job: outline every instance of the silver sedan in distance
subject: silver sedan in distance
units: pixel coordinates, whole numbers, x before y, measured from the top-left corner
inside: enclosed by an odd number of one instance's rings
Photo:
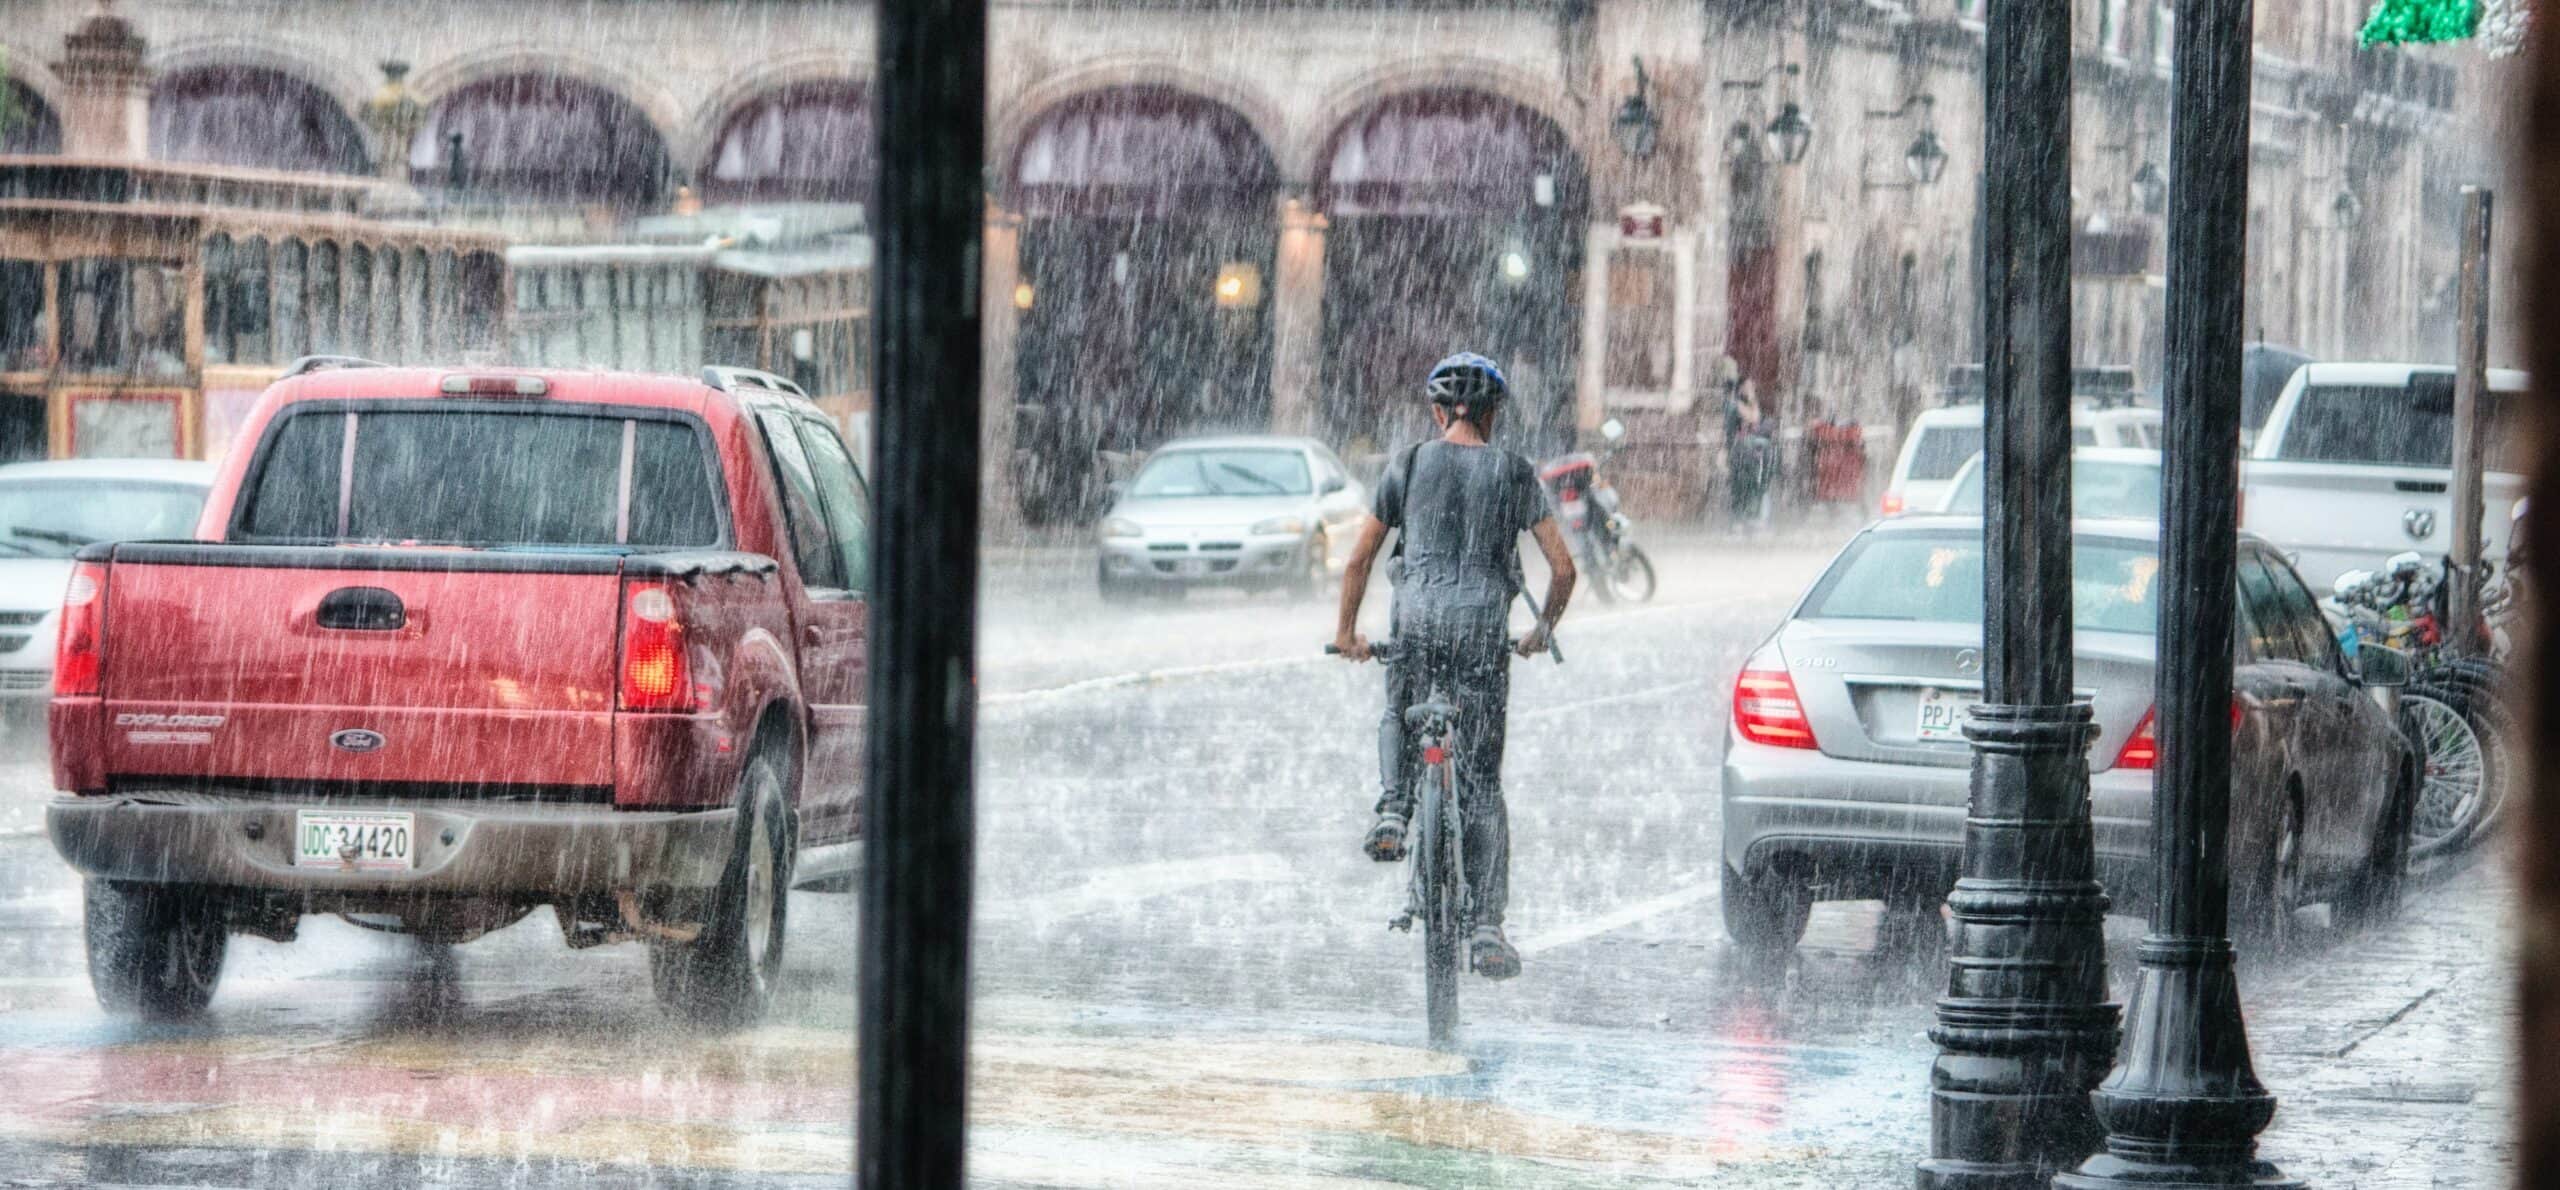
[[[1743,668],[1734,687],[1722,776],[1722,907],[1728,934],[1743,951],[1774,958],[1798,945],[1815,901],[1883,899],[1890,915],[1933,920],[1959,869],[1972,753],[1963,731],[1969,705],[1981,700],[1984,557],[1980,517],[1926,516],[1881,521],[1856,536]],[[2406,656],[2368,646],[2350,663],[2293,568],[2262,540],[2243,534],[2238,556],[2230,855],[2235,925],[2281,943],[2298,908],[2327,901],[2343,919],[2381,916],[2398,907],[2419,765],[2394,716],[2370,690],[2406,681]],[[2147,904],[2154,888],[2149,855],[2154,767],[2154,668],[2159,572],[2157,524],[2123,519],[2076,524],[2072,588],[2076,696],[2092,704],[2097,733],[2089,748],[2091,808],[2100,878],[2121,912]]]
[[[1178,595],[1196,586],[1219,586],[1285,591],[1307,598],[1321,591],[1352,543],[1366,508],[1365,492],[1334,452],[1312,439],[1271,436],[1232,436],[1178,440],[1153,452],[1129,483],[1120,487],[1099,528],[1098,588],[1105,601],[1120,602],[1141,594]]]

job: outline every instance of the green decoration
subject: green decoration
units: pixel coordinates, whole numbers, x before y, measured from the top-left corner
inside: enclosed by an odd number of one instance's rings
[[[2471,39],[2477,31],[2480,15],[2480,0],[2381,0],[2359,33],[2359,44],[2368,48],[2378,44],[2438,43]]]

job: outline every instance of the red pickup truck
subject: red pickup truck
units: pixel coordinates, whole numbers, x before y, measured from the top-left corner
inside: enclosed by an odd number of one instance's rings
[[[85,879],[89,974],[108,1008],[169,1017],[201,1011],[213,993],[232,932],[285,941],[315,912],[444,944],[465,941],[551,906],[570,946],[644,941],[661,1005],[698,1024],[744,1023],[762,1013],[781,960],[789,889],[849,887],[858,850],[866,667],[867,490],[837,429],[787,380],[717,368],[698,379],[610,373],[399,368],[348,363],[298,368],[263,394],[219,472],[194,541],[102,544],[82,551],[67,596],[49,731],[58,796],[46,810],[53,845]]]

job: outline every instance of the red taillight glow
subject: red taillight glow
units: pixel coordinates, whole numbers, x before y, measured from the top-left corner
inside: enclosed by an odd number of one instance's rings
[[[683,624],[677,616],[672,588],[664,582],[628,584],[623,625],[620,706],[625,711],[689,711],[694,709],[694,693],[685,654]]]
[[[1906,505],[1904,497],[1898,493],[1888,493],[1883,496],[1880,505],[1881,515],[1888,516],[1899,516],[1905,511]]]
[[[520,375],[483,375],[454,374],[443,377],[440,388],[447,395],[545,396],[548,390],[547,382],[543,377]]]
[[[1737,679],[1733,696],[1734,724],[1746,740],[1769,746],[1811,749],[1817,745],[1790,677],[1785,671],[1751,669],[1743,671]]]
[[[98,695],[100,690],[104,608],[108,569],[100,563],[77,563],[66,590],[60,620],[56,654],[54,694],[58,695]]]
[[[2148,709],[2136,728],[2120,750],[2113,767],[2140,770],[2151,770],[2157,767],[2159,748],[2156,730],[2156,706]],[[2242,723],[2243,711],[2236,698],[2230,706],[2230,725],[2236,733]]]

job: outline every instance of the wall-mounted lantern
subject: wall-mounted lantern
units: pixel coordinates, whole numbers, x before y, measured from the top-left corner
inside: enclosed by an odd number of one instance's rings
[[[1621,149],[1631,160],[1644,161],[1651,157],[1658,142],[1661,119],[1649,101],[1649,81],[1639,57],[1633,57],[1635,92],[1622,102],[1612,120],[1612,135]]]
[[[1783,103],[1779,112],[1759,134],[1768,158],[1786,165],[1799,165],[1808,153],[1815,128],[1796,101],[1789,100]],[[1792,79],[1802,73],[1798,64],[1782,63],[1768,69],[1756,78],[1747,80],[1722,80],[1720,89],[1757,91],[1763,88],[1771,77],[1782,73]],[[1750,135],[1749,125],[1737,121],[1734,134],[1735,139],[1747,141]],[[1738,144],[1732,147],[1735,155],[1742,155],[1748,145]]]
[[[1867,121],[1897,120],[1918,112],[1919,130],[1902,155],[1907,182],[1882,182],[1862,180],[1862,190],[1908,189],[1935,184],[1943,176],[1949,156],[1934,130],[1934,96],[1924,92],[1912,96],[1896,109],[1867,111],[1863,114]]]

